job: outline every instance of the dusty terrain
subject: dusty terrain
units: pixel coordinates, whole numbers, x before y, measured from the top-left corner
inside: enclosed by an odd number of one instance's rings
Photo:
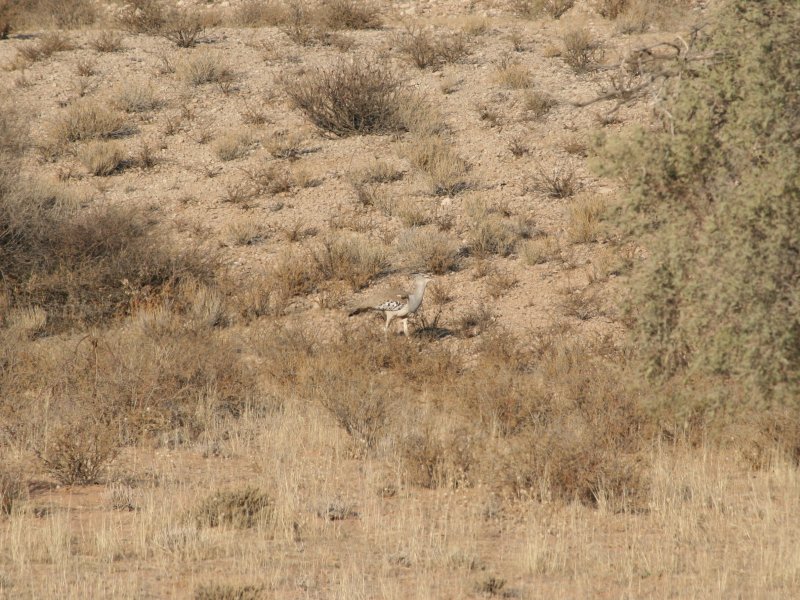
[[[513,465],[538,442],[518,433],[506,412],[486,418],[484,430],[470,429],[482,406],[460,409],[457,383],[482,368],[471,389],[503,382],[577,399],[586,387],[612,388],[614,371],[601,381],[585,375],[568,349],[577,344],[609,359],[626,332],[621,306],[628,265],[644,252],[633,240],[620,239],[602,215],[621,198],[620,182],[600,179],[590,167],[594,140],[637,123],[649,127],[655,110],[652,95],[618,107],[611,101],[580,105],[606,92],[614,66],[632,49],[677,37],[712,10],[702,4],[680,5],[632,33],[598,12],[598,3],[578,1],[560,17],[521,15],[513,3],[435,1],[377,3],[377,28],[341,30],[300,44],[287,24],[265,25],[233,1],[197,4],[206,26],[192,47],[181,48],[165,36],[131,32],[119,23],[120,5],[99,5],[94,24],[62,30],[65,48],[33,61],[19,53],[53,31],[25,23],[0,44],[0,90],[30,128],[30,143],[20,158],[23,177],[57,187],[80,210],[119,207],[140,209],[155,231],[169,235],[177,248],[196,248],[218,260],[213,302],[189,299],[208,323],[195,346],[169,346],[173,305],[134,289],[129,307],[112,322],[30,336],[9,372],[28,383],[40,369],[46,380],[19,386],[14,425],[0,431],[2,461],[20,470],[27,492],[0,522],[0,597],[5,598],[643,598],[788,598],[800,592],[798,471],[778,459],[761,471],[750,470],[737,453],[669,436],[618,448],[646,478],[641,496],[628,504],[602,476],[588,501],[523,478]],[[137,335],[167,364],[183,361],[196,349],[208,371],[234,364],[253,373],[236,407],[217,411],[228,379],[185,381],[194,425],[160,425],[136,413],[144,436],[121,443],[90,485],[68,485],[46,461],[52,433],[79,403],[73,389],[85,384],[89,406],[98,407],[112,385],[145,388],[159,368],[138,360]],[[443,191],[414,157],[431,130],[338,136],[317,128],[286,94],[292,83],[314,72],[365,57],[402,78],[402,90],[421,102],[414,111],[441,124],[439,137],[462,161],[457,186]],[[416,270],[438,270],[411,339],[383,339],[381,316],[346,317],[353,297],[403,282]],[[326,351],[372,391],[386,388],[402,398],[375,439],[346,427],[352,419],[321,398],[343,380],[311,375]],[[120,154],[107,173],[92,167],[88,140],[58,140],[58,125],[73,107],[95,103],[123,115],[124,131],[104,141]],[[315,263],[339,239],[380,254],[382,264],[360,280],[335,275],[277,294],[289,273]],[[465,50],[428,68],[418,68],[403,49],[411,36],[427,31],[436,39],[457,39]],[[566,63],[565,34],[585,30],[597,45],[584,72]],[[436,438],[444,458],[422,475],[409,474],[424,457],[414,453],[414,440]],[[540,370],[508,375],[518,352],[554,353]],[[580,426],[565,416],[565,437],[605,423],[596,415]],[[466,467],[446,452],[463,441],[476,458]],[[230,490],[269,497],[264,506],[237,497],[213,503]],[[216,66],[209,83],[192,83],[192,68]],[[98,39],[115,31],[119,48],[100,52]],[[365,368],[348,343],[378,357]],[[445,259],[444,267],[423,244],[430,240]],[[616,446],[609,442],[603,460],[612,460]],[[516,341],[498,350],[508,332]],[[228,352],[217,360],[216,342]]]

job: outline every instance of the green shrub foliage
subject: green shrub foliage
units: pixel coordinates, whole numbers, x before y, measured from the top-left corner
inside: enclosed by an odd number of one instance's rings
[[[647,250],[647,259],[634,268],[630,310],[637,334],[636,347],[653,377],[675,381],[688,377],[713,383],[692,389],[705,410],[736,410],[740,401],[755,409],[798,404],[800,399],[800,44],[800,3],[793,0],[735,0],[722,6],[706,39],[700,43],[699,60],[687,67],[666,104],[666,126],[655,132],[639,131],[628,139],[606,144],[607,172],[622,176],[631,190],[620,217],[629,235],[639,236]],[[699,389],[715,389],[713,400]]]

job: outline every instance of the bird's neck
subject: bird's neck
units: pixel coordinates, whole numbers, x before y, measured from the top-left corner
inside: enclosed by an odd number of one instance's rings
[[[421,305],[426,286],[428,282],[426,281],[421,281],[416,284],[415,288],[413,293],[409,295],[409,309],[413,312]]]

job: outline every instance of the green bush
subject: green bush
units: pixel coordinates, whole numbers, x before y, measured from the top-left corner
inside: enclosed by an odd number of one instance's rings
[[[710,35],[700,42],[695,61],[684,63],[683,75],[666,103],[666,126],[656,133],[640,131],[625,141],[605,145],[609,172],[623,177],[631,190],[620,220],[630,234],[638,237],[648,250],[648,258],[634,269],[630,311],[637,335],[637,349],[652,375],[662,379],[690,377],[698,386],[680,397],[693,397],[691,408],[706,412],[735,411],[743,404],[760,409],[778,405],[796,405],[800,396],[800,238],[800,118],[800,99],[797,75],[800,71],[800,4],[789,0],[734,1],[721,7]],[[733,401],[732,388],[737,390],[739,401]]]

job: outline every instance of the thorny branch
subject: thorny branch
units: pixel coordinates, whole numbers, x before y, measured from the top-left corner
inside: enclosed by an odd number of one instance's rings
[[[604,66],[598,69],[607,73],[608,81],[599,95],[587,100],[572,102],[575,107],[586,107],[600,102],[615,101],[614,106],[604,114],[604,120],[613,117],[622,106],[628,105],[648,95],[652,97],[654,106],[659,106],[666,95],[668,89],[673,89],[687,73],[691,73],[695,65],[706,64],[718,56],[713,52],[698,52],[696,47],[703,30],[709,24],[703,23],[693,27],[687,39],[679,36],[673,41],[663,42],[633,50],[618,63]],[[661,113],[671,123],[671,117],[663,108]]]

